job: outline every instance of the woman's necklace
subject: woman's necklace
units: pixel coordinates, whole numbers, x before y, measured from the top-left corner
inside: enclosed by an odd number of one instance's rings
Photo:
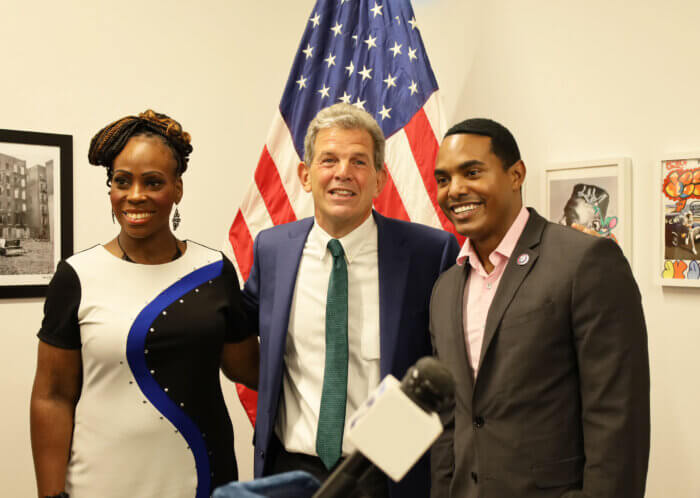
[[[117,243],[119,247],[123,254],[121,259],[131,263],[135,263],[128,255],[122,246],[120,242],[120,238],[118,235],[117,239]],[[178,259],[182,254],[178,244],[177,239],[175,239],[176,251],[171,261]]]

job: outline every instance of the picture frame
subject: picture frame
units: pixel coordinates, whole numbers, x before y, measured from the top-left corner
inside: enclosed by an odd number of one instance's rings
[[[0,298],[20,298],[45,296],[47,285],[53,276],[58,261],[73,254],[73,147],[71,135],[0,129]]]
[[[695,153],[670,155],[659,161],[658,191],[659,197],[658,209],[660,250],[656,269],[659,282],[664,286],[700,287],[700,152]]]
[[[581,161],[547,166],[542,177],[542,201],[541,208],[544,217],[553,222],[568,225],[578,223],[596,232],[599,236],[613,239],[619,244],[628,261],[632,264],[632,198],[631,185],[632,167],[630,158],[622,157],[618,158]]]

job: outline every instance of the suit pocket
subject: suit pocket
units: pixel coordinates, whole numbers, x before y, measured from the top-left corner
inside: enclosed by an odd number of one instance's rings
[[[526,306],[519,306],[508,309],[504,315],[500,327],[502,329],[511,328],[539,320],[545,324],[551,319],[554,312],[554,304],[550,301],[545,301],[536,305]],[[514,303],[514,305],[520,305],[521,303]]]
[[[584,456],[577,456],[556,461],[533,465],[532,469],[536,486],[541,489],[560,487],[571,485],[582,482],[584,460]]]

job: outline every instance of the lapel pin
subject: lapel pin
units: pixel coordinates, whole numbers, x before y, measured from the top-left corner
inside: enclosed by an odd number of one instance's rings
[[[529,255],[527,254],[521,254],[517,259],[517,264],[522,266],[523,265],[527,264],[529,260]]]

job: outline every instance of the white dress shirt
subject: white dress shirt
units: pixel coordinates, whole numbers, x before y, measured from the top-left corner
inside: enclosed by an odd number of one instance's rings
[[[284,359],[283,384],[275,430],[287,451],[312,455],[316,455],[316,438],[325,364],[325,317],[327,292],[333,258],[326,245],[332,237],[315,223],[306,241],[300,263],[291,307]],[[349,430],[347,421],[380,381],[379,292],[377,226],[372,215],[352,232],[339,239],[344,249],[348,275],[348,382],[345,431]],[[354,449],[344,437],[342,452],[345,456]]]

